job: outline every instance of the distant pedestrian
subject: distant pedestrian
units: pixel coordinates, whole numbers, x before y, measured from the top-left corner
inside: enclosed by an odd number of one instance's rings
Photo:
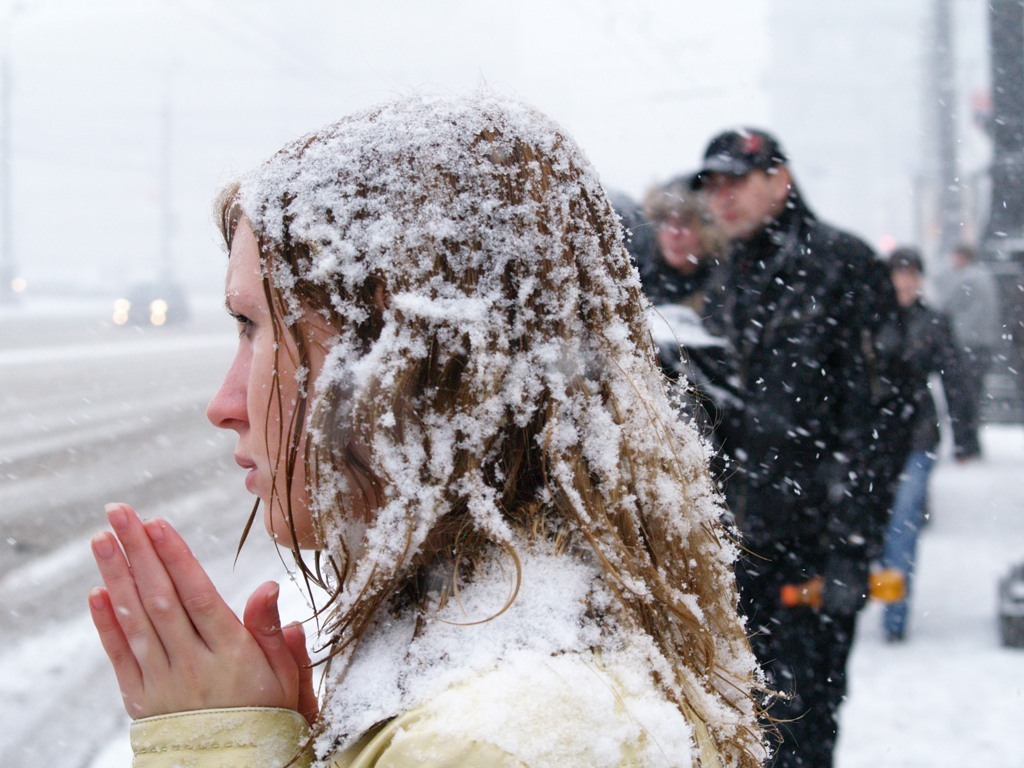
[[[703,311],[704,296],[712,270],[724,254],[728,240],[711,215],[703,195],[693,190],[691,177],[683,176],[649,190],[643,201],[643,213],[653,232],[655,247],[650,250],[647,261],[639,265],[643,289],[654,305],[681,304],[689,307],[699,314]]]
[[[935,463],[939,442],[939,421],[929,381],[929,374],[940,374],[950,413],[956,456],[960,461],[979,455],[977,430],[970,418],[973,410],[965,395],[965,366],[946,316],[929,308],[922,300],[923,261],[917,249],[906,247],[894,250],[889,259],[890,272],[900,307],[898,317],[900,375],[907,388],[908,399],[915,411],[908,454],[894,498],[881,561],[883,567],[896,569],[903,574],[906,594],[903,600],[887,604],[884,610],[883,627],[887,641],[895,642],[905,639],[919,533],[925,522],[925,503],[930,475]]]
[[[731,390],[739,405],[721,404],[720,440],[733,462],[726,483],[727,497],[749,554],[737,567],[742,610],[748,616],[753,645],[775,686],[789,696],[776,701],[770,710],[782,735],[776,767],[830,767],[837,734],[837,714],[846,690],[846,663],[853,641],[857,613],[865,601],[869,561],[880,551],[888,498],[879,512],[876,486],[887,487],[903,462],[882,464],[876,441],[882,420],[882,389],[875,349],[878,330],[895,314],[895,300],[884,267],[865,243],[816,219],[798,189],[778,140],[763,130],[741,129],[722,132],[709,143],[695,185],[706,193],[714,219],[732,241],[724,264],[711,284],[706,304],[710,329],[730,342],[732,363],[718,384]],[[782,586],[809,582],[822,578],[825,592],[820,607],[782,605]]]
[[[985,376],[991,367],[994,353],[1001,337],[1000,308],[997,285],[991,272],[977,262],[977,250],[966,244],[960,244],[954,250],[952,257],[952,269],[938,276],[935,283],[937,308],[951,317],[955,339],[961,348],[965,363],[964,396],[970,407],[969,419],[974,430],[978,428],[983,397]]]
[[[644,197],[643,212],[652,234],[652,246],[638,265],[643,290],[653,304],[652,328],[662,366],[668,377],[690,385],[681,392],[686,409],[702,433],[713,440],[709,425],[715,422],[714,402],[703,395],[712,381],[703,371],[719,364],[722,341],[709,335],[703,323],[705,297],[713,271],[720,264],[729,241],[711,216],[704,195],[693,190],[693,175],[682,175],[650,189]]]

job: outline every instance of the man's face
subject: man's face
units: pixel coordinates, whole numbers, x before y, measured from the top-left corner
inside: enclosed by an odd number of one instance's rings
[[[738,176],[716,173],[706,174],[702,188],[707,194],[710,211],[718,224],[730,239],[749,239],[783,211],[790,188],[790,175],[783,165],[769,171],[755,170],[743,176]]]
[[[891,273],[891,278],[896,292],[899,305],[905,308],[913,305],[921,294],[923,279],[921,273],[914,267],[894,269]]]

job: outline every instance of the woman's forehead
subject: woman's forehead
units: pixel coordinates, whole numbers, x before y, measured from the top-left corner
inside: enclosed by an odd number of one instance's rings
[[[236,295],[242,295],[262,286],[262,270],[258,243],[246,219],[242,219],[235,231],[228,260],[225,281],[225,292],[226,298]],[[258,292],[262,295],[262,289]]]

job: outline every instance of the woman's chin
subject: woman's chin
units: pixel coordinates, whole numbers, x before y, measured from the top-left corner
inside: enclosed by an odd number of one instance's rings
[[[293,539],[291,531],[285,520],[278,514],[269,512],[269,506],[264,500],[263,504],[264,510],[264,525],[266,532],[269,537],[276,545],[288,548],[293,548]]]
[[[269,537],[276,545],[290,549],[295,549],[295,541],[298,540],[298,549],[311,551],[321,549],[322,544],[315,532],[297,526],[293,537],[293,531],[283,516],[275,512],[270,514],[264,513],[264,527]],[[264,503],[264,511],[268,508]]]

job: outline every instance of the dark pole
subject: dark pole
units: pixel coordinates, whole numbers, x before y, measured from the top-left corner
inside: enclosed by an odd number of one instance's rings
[[[1024,235],[1024,0],[989,0],[989,13],[991,51],[993,160],[991,171],[992,194],[990,216],[984,239],[984,255],[988,260],[1024,262],[1024,252],[1019,241]]]
[[[989,398],[1010,415],[1009,421],[1024,422],[1024,380],[1021,375],[1024,358],[1024,0],[989,0],[989,9],[992,103],[991,135],[993,142],[990,213],[980,252],[981,258],[997,280],[1002,321],[1004,331],[1002,349],[997,352],[993,375],[988,378]]]

